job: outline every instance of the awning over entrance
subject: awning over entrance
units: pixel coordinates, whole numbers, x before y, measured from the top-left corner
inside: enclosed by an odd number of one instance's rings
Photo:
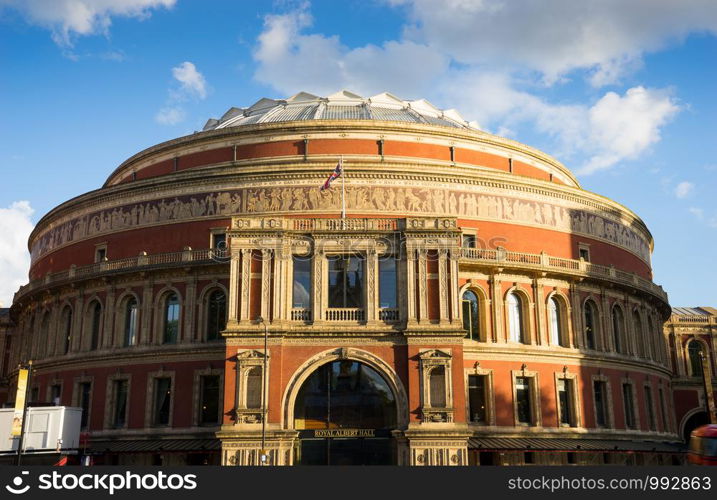
[[[493,437],[478,437],[469,439],[468,444],[469,449],[481,451],[523,450],[532,451],[563,451],[567,452],[582,451],[607,452],[625,452],[629,451],[648,452],[657,452],[680,453],[685,451],[684,445],[679,443],[639,441],[615,440],[583,439],[549,438],[515,438]]]
[[[93,453],[112,453],[143,452],[196,452],[217,451],[221,450],[221,441],[217,439],[156,439],[152,440],[125,440],[99,441],[93,442],[89,445],[88,450]]]

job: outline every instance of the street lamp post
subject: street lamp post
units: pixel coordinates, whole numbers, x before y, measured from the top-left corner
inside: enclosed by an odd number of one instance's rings
[[[265,446],[266,444],[266,429],[267,407],[267,370],[268,348],[268,325],[263,317],[259,317],[258,322],[262,324],[264,328],[264,351],[262,375],[262,419],[261,440],[260,465],[268,465],[268,454]]]

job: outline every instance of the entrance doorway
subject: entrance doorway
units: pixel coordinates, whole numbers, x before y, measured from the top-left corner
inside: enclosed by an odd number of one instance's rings
[[[294,428],[298,430],[300,439],[295,462],[301,465],[388,465],[396,463],[394,442],[390,433],[396,426],[396,403],[394,395],[385,379],[374,369],[365,364],[350,360],[340,360],[323,365],[310,375],[298,392],[294,410]]]

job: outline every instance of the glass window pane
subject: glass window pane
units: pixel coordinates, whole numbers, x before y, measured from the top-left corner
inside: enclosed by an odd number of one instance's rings
[[[607,427],[606,409],[606,386],[604,382],[596,381],[594,384],[595,408],[596,424],[600,427]]]
[[[562,345],[561,340],[560,324],[559,307],[557,302],[555,298],[551,297],[548,304],[549,311],[550,331],[550,341],[552,345]]]
[[[530,391],[530,380],[526,377],[516,377],[516,398],[518,422],[525,424],[532,424],[532,413]]]
[[[379,306],[382,308],[397,308],[397,286],[396,259],[392,256],[379,258]]]
[[[91,340],[90,345],[90,350],[96,350],[99,345],[99,341],[101,321],[101,315],[102,309],[99,303],[95,303],[93,307],[92,314]]]
[[[124,427],[126,423],[128,384],[127,380],[116,380],[114,383],[114,416],[113,421],[114,427]]]
[[[364,278],[364,258],[360,256],[332,256],[327,258],[329,273],[328,302],[330,308],[363,308]]]
[[[167,298],[165,304],[165,313],[164,317],[165,319],[163,343],[175,343],[177,342],[179,327],[179,301],[176,294],[170,294]]]
[[[510,293],[508,296],[508,316],[509,324],[510,340],[514,342],[525,342],[523,327],[522,308],[521,299],[514,293]]]
[[[171,378],[165,377],[155,379],[154,408],[154,425],[169,425],[171,404]]]
[[[379,373],[370,367],[358,362],[347,360],[341,360],[326,364],[317,369],[305,382],[298,394],[295,406],[295,428],[300,429],[349,428],[391,429],[395,427],[396,417],[395,397],[387,383]]]
[[[126,347],[131,346],[136,344],[138,308],[136,299],[128,299],[125,309],[125,317],[124,340],[123,345]]]
[[[89,418],[90,403],[91,387],[91,383],[87,382],[79,383],[79,403],[82,410],[81,421],[81,428],[84,429],[88,428]]]
[[[446,405],[445,371],[445,369],[440,366],[432,369],[429,375],[430,401],[430,406],[434,408],[444,408]]]
[[[311,295],[312,291],[311,282],[311,257],[293,256],[293,292],[292,307],[310,309],[311,307]]]
[[[591,301],[585,302],[585,331],[587,346],[590,349],[595,349],[595,322],[596,318],[594,306]]]
[[[470,421],[472,422],[487,423],[486,392],[487,380],[487,375],[469,375],[469,405]]]
[[[219,420],[220,377],[217,375],[201,376],[201,397],[200,420],[200,424],[217,424]]]
[[[702,345],[697,340],[692,340],[688,345],[688,349],[691,373],[692,377],[702,377],[703,371],[701,355],[702,351]]]
[[[247,375],[246,404],[247,408],[253,409],[262,408],[262,375],[261,368],[255,367],[250,370]]]
[[[207,341],[218,340],[221,336],[221,332],[226,328],[226,296],[224,292],[220,290],[213,291],[208,299],[207,322]]]
[[[571,381],[566,379],[558,379],[558,392],[560,411],[560,423],[563,425],[571,425],[572,408],[571,401]]]
[[[480,340],[479,331],[479,302],[475,293],[469,290],[463,294],[462,304],[463,322],[463,327],[466,331],[466,338],[474,340]]]

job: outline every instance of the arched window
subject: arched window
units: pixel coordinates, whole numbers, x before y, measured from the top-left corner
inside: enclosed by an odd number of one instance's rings
[[[621,309],[617,306],[614,306],[612,312],[612,316],[613,338],[616,352],[621,353],[627,353],[627,347],[624,335],[624,321]]]
[[[661,359],[660,351],[660,347],[659,343],[661,340],[661,336],[655,331],[654,326],[654,322],[652,316],[648,314],[647,318],[648,320],[648,335],[647,337],[648,341],[652,346],[651,353],[652,359],[657,360]]]
[[[72,329],[72,310],[68,305],[63,311],[61,316],[62,348],[62,353],[65,354],[69,353],[71,341]]]
[[[646,358],[649,351],[649,347],[648,342],[645,341],[642,325],[642,321],[638,310],[634,310],[632,316],[633,316],[632,321],[635,341],[637,348],[637,353]]]
[[[551,296],[548,301],[549,320],[550,342],[553,345],[558,345],[563,347],[567,347],[569,346],[566,333],[563,326],[564,316],[563,308],[560,302],[555,296]]]
[[[515,342],[526,343],[526,338],[524,330],[523,311],[522,299],[515,292],[510,292],[507,297],[509,332],[509,340]]]
[[[263,383],[262,376],[262,368],[258,367],[254,367],[249,370],[246,376],[246,382],[247,386],[246,393],[246,409],[258,409],[262,407],[262,387]]]
[[[473,340],[480,340],[479,321],[479,301],[475,292],[468,290],[463,295],[462,302],[463,327],[466,331],[466,338]]]
[[[123,347],[135,346],[137,342],[138,318],[138,305],[137,300],[133,297],[131,297],[125,302],[124,313]]]
[[[179,299],[176,293],[170,293],[165,299],[164,308],[163,343],[166,344],[172,344],[177,342],[179,330]]]
[[[596,349],[597,325],[597,310],[596,306],[592,300],[585,301],[584,310],[584,323],[586,343],[588,349]]]
[[[226,304],[226,294],[221,290],[216,290],[209,294],[207,312],[207,330],[206,339],[209,341],[217,340],[221,338],[221,331],[225,329],[227,317]]]
[[[442,408],[446,407],[445,367],[441,366],[437,366],[431,370],[429,377],[430,399],[430,406],[433,408]]]
[[[38,341],[38,358],[42,359],[44,357],[45,353],[46,346],[49,345],[49,336],[50,320],[51,316],[50,312],[46,312],[43,317],[40,327],[40,335]]]
[[[99,302],[94,302],[90,310],[91,314],[91,331],[90,346],[90,350],[96,350],[99,346],[100,338],[101,318],[102,308]]]
[[[690,367],[690,375],[693,377],[702,377],[703,373],[702,357],[703,351],[703,347],[701,343],[697,340],[693,340],[688,343],[688,351]]]

